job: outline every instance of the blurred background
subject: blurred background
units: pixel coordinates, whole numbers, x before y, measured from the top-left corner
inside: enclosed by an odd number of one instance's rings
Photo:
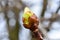
[[[34,12],[39,19],[40,23],[39,24],[39,29],[41,32],[43,36],[43,40],[60,40],[60,0],[0,0],[0,40],[36,40],[36,39],[31,31],[23,27],[22,22],[22,16],[24,12],[24,8],[26,7],[30,8],[30,10]]]

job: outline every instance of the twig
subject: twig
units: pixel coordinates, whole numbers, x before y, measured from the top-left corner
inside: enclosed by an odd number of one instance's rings
[[[36,30],[33,32],[34,34],[37,39],[38,40],[43,40],[41,33],[40,34],[38,30]]]
[[[36,38],[37,38],[37,40],[43,40],[41,33],[39,33],[38,25],[39,25],[39,20],[35,14],[32,14],[33,12],[30,11],[29,8],[26,7],[24,12],[24,15],[23,15],[23,24],[25,28],[26,28],[32,31],[31,32],[33,32]],[[26,17],[26,15],[28,16]],[[28,21],[26,22],[26,21]],[[28,14],[28,15],[27,14]],[[28,18],[27,17],[28,17]],[[28,20],[27,20],[28,19]]]

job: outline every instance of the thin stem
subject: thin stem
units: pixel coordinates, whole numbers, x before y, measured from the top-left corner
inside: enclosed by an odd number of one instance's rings
[[[40,32],[38,31],[34,31],[36,32],[33,32],[37,39],[38,40],[43,40],[43,38]]]

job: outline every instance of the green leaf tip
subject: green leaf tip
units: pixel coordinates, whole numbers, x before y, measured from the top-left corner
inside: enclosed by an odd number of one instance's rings
[[[23,17],[25,20],[24,19],[24,24],[29,24],[29,20],[28,22],[29,17],[33,15],[33,12],[27,7],[25,7]]]

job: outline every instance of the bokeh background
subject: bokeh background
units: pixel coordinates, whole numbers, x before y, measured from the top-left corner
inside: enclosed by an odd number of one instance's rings
[[[36,39],[30,30],[27,29],[23,27],[22,22],[22,16],[24,12],[24,8],[26,7],[30,8],[30,10],[34,12],[39,19],[40,23],[39,24],[39,29],[41,32],[43,36],[43,40],[60,40],[60,0],[0,0],[0,40],[36,40]]]

